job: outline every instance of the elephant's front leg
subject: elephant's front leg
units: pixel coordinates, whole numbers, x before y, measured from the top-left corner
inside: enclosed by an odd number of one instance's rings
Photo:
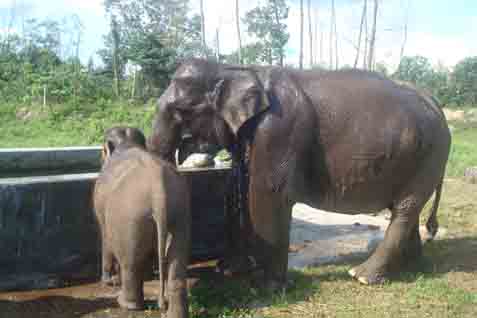
[[[286,194],[279,190],[274,191],[264,176],[264,171],[268,171],[269,167],[262,167],[260,163],[255,160],[260,158],[254,156],[251,161],[250,168],[249,202],[250,212],[250,219],[253,244],[252,248],[258,262],[264,269],[265,286],[274,290],[286,287],[287,281],[288,252],[290,236],[290,232],[291,212],[293,203],[289,201]]]

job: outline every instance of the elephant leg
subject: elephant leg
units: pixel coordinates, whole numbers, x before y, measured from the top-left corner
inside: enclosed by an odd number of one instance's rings
[[[148,244],[147,229],[144,224],[137,224],[137,229],[127,228],[117,233],[123,233],[118,239],[120,242],[118,250],[121,280],[121,291],[118,298],[118,302],[121,307],[130,310],[141,310],[144,306],[144,296],[143,292],[144,272],[148,254],[144,249],[150,248],[150,244]],[[141,236],[147,236],[143,239],[140,239]]]
[[[121,308],[124,308],[130,310],[142,310],[144,307],[143,280],[143,272],[144,268],[142,264],[138,264],[136,260],[133,259],[128,261],[121,265],[121,280],[122,282],[121,291],[118,298],[118,302]]]
[[[349,274],[357,279],[364,284],[374,284],[381,283],[388,278],[390,274],[398,272],[407,263],[416,259],[421,253],[421,243],[419,233],[419,215],[426,201],[422,199],[422,196],[411,194],[398,202],[392,209],[392,218],[385,235],[384,239],[378,246],[372,255],[362,264],[350,270]]]
[[[114,280],[113,276],[115,272],[115,262],[113,252],[108,242],[106,237],[103,236],[102,241],[102,271],[101,280],[104,284],[109,285],[113,285]]]
[[[249,202],[250,206],[250,219],[253,241],[254,246],[252,248],[259,264],[264,270],[265,286],[274,290],[284,288],[287,282],[288,251],[290,236],[290,227],[292,207],[292,203],[285,198],[283,193],[272,191],[260,177],[251,170]]]
[[[185,318],[189,317],[188,312],[187,281],[187,267],[189,260],[189,240],[186,233],[185,235],[177,236],[173,237],[170,244],[167,255],[168,262],[167,287],[166,292],[168,301],[167,308],[167,318]]]

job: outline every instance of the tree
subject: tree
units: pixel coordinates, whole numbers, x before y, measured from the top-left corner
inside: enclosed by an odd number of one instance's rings
[[[204,57],[208,56],[207,55],[207,48],[205,38],[205,20],[204,9],[203,0],[200,0],[200,4],[201,30],[201,34],[202,48]]]
[[[241,40],[240,21],[239,4],[239,0],[237,0],[235,1],[236,7],[235,13],[236,23],[236,28],[238,40],[238,46],[237,50],[238,54],[238,63],[241,64],[242,64],[242,44]]]
[[[364,26],[365,18],[367,14],[367,0],[364,0],[363,7],[362,15],[361,18],[359,34],[358,38],[358,42],[356,51],[356,55],[354,64],[354,68],[357,68],[358,63],[360,54],[362,38],[363,26]]]
[[[303,51],[304,33],[304,15],[303,4],[303,0],[300,0],[300,44],[299,63],[299,68],[302,69],[303,69]]]
[[[404,57],[399,65],[397,71],[393,75],[393,77],[399,80],[411,82],[417,86],[425,87],[432,73],[432,67],[428,59],[424,57],[420,56],[415,56],[413,57]]]
[[[368,69],[372,70],[375,56],[375,46],[376,34],[377,20],[379,0],[374,0],[374,7],[373,22],[372,26],[371,37],[369,47],[368,64],[367,62],[368,68]]]
[[[153,95],[158,94],[158,89],[166,85],[178,59],[191,56],[208,55],[209,49],[204,46],[204,29],[202,16],[197,15],[189,16],[188,0],[164,0],[160,1],[150,0],[139,1],[121,0],[106,0],[105,5],[107,13],[115,17],[117,27],[120,31],[120,39],[119,48],[124,49],[122,53],[126,60],[138,65],[143,73],[145,92]],[[111,52],[105,55],[114,56]]]
[[[260,54],[258,62],[262,63],[283,65],[284,55],[284,48],[289,39],[289,35],[287,31],[287,27],[284,21],[287,19],[289,9],[286,4],[285,0],[268,0],[265,4],[257,7],[247,12],[243,21],[247,26],[248,32],[253,36],[258,39],[256,43],[259,43],[263,50]]]
[[[461,105],[465,104],[470,105],[477,106],[477,56],[472,57],[468,57],[461,61],[455,66],[454,71],[452,75],[452,79],[453,85],[455,89],[455,93],[457,98],[457,103]]]
[[[330,31],[330,40],[329,38],[330,44],[329,42],[330,48],[330,69],[333,69],[338,70],[339,65],[338,56],[338,44],[337,33],[336,20],[335,1],[333,0],[331,2],[331,10]],[[333,63],[333,52],[334,54],[334,66]]]
[[[241,56],[242,54],[242,63],[247,65],[260,64],[262,61],[262,55],[264,48],[262,43],[257,42],[243,46]],[[222,56],[220,59],[227,63],[232,63],[232,64],[236,62],[238,57],[238,52],[236,51],[231,54]]]
[[[401,46],[400,55],[400,60],[403,59],[405,46],[407,42],[408,30],[408,26],[409,12],[410,0],[408,0],[405,15],[405,19],[403,27],[403,41]]]
[[[312,27],[311,8],[311,0],[308,0],[308,20],[309,46],[309,50],[310,58],[309,62],[310,68],[313,64],[313,34]]]
[[[111,33],[113,44],[112,58],[113,78],[113,92],[118,99],[120,95],[120,87],[119,64],[119,48],[120,38],[119,34],[118,25],[113,14],[111,17]]]

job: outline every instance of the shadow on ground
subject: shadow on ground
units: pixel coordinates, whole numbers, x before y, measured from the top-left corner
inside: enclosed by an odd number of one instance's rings
[[[334,262],[335,265],[347,265],[338,267],[332,266],[322,270],[318,267],[309,271],[289,271],[289,277],[293,283],[286,293],[272,293],[260,288],[262,276],[260,271],[251,274],[232,277],[224,277],[214,272],[214,266],[202,266],[190,270],[190,298],[191,318],[214,318],[224,313],[232,316],[240,314],[245,318],[247,312],[269,305],[282,303],[291,304],[299,302],[319,293],[322,282],[347,282],[351,280],[346,271],[350,267],[366,259],[361,255],[361,257]],[[137,312],[126,312],[118,309],[114,295],[117,290],[102,288],[99,283],[62,289],[29,292],[0,293],[0,318],[68,317],[75,318],[104,318],[108,317],[127,318],[161,317],[155,302],[157,281],[147,283],[146,289],[147,305],[148,310]],[[424,248],[424,256],[394,279],[399,282],[412,283],[423,275],[431,278],[443,276],[451,272],[477,272],[477,237],[470,236],[442,239],[427,244]]]

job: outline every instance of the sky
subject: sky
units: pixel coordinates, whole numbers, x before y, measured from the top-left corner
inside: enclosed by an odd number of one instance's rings
[[[395,68],[398,62],[403,38],[403,26],[408,16],[408,39],[405,48],[405,55],[420,55],[428,57],[434,65],[440,64],[451,68],[465,56],[477,56],[477,0],[379,0],[380,5],[378,17],[376,47],[376,61],[383,63],[391,69]],[[61,19],[75,14],[79,16],[84,26],[84,32],[80,56],[85,63],[91,56],[99,62],[96,52],[103,47],[103,35],[108,32],[109,24],[105,15],[102,0],[0,0],[0,33],[7,32],[11,14],[11,8],[16,7],[16,17],[35,18],[50,18]],[[216,28],[220,28],[219,39],[222,53],[229,53],[237,48],[237,39],[234,16],[235,0],[204,0],[205,14],[206,42],[214,47]],[[352,65],[355,57],[363,0],[336,0],[336,8],[339,60],[340,65]],[[318,40],[323,35],[322,63],[329,64],[330,0],[311,0],[313,31],[318,20]],[[287,0],[290,10],[287,22],[290,39],[286,49],[287,55],[285,64],[298,64],[300,19],[299,0]],[[265,0],[240,0],[241,18],[249,10]],[[309,64],[309,50],[308,33],[305,33],[304,42],[305,67]],[[242,39],[245,44],[254,41],[245,34],[245,26],[242,25]],[[199,0],[191,0],[191,9],[198,13]],[[307,0],[304,0],[305,8],[305,31],[309,30],[306,8]],[[371,23],[372,0],[368,0],[369,23]],[[319,46],[315,40],[314,54],[319,55]]]

